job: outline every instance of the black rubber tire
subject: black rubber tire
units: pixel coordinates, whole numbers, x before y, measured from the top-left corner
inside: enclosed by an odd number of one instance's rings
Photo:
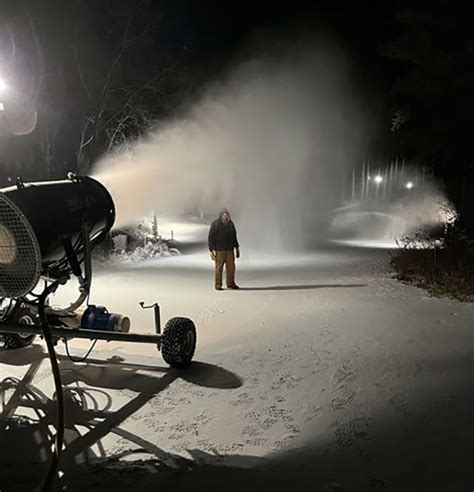
[[[166,363],[173,367],[184,367],[190,363],[195,352],[197,337],[195,325],[191,319],[182,317],[171,318],[166,324],[161,340],[161,350],[162,356]]]
[[[3,340],[4,348],[10,350],[23,348],[31,345],[36,337],[36,335],[21,335],[9,333],[2,334]],[[35,324],[35,317],[28,308],[23,306],[14,311],[7,321],[20,324]]]

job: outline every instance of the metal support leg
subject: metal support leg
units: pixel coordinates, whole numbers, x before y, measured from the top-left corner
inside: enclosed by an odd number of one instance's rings
[[[155,303],[151,305],[147,306],[145,305],[143,301],[142,300],[139,304],[142,308],[143,309],[149,309],[153,308],[154,310],[155,334],[156,333],[157,335],[161,335],[161,318],[160,307],[158,303]],[[159,338],[158,340],[157,347],[158,345],[158,350],[161,350],[161,338]]]

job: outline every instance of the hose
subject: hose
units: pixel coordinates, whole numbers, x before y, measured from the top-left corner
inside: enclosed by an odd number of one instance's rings
[[[56,417],[56,433],[53,453],[51,463],[46,477],[41,488],[41,492],[46,492],[50,490],[56,478],[59,466],[59,462],[64,440],[64,398],[60,371],[57,356],[55,350],[53,341],[46,317],[45,312],[45,304],[48,296],[55,291],[59,284],[56,282],[45,288],[41,295],[38,310],[41,326],[46,344],[55,386],[57,414]]]

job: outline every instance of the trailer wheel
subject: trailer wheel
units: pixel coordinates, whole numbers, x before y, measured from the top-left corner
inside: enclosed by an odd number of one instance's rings
[[[195,351],[197,338],[195,325],[191,319],[180,317],[176,317],[170,319],[165,326],[161,340],[161,350],[163,358],[168,365],[176,367],[183,367],[187,365],[191,362]]]
[[[3,333],[4,349],[19,349],[31,345],[36,337],[34,334],[21,334]],[[8,319],[8,321],[24,325],[34,325],[35,323],[34,316],[27,307],[21,307],[16,309]]]

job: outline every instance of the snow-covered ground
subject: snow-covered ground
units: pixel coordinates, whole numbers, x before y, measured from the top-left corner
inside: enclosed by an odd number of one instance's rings
[[[114,490],[144,490],[154,485],[182,490],[400,490],[471,490],[474,485],[472,461],[474,436],[474,306],[445,299],[433,299],[421,290],[392,281],[388,272],[388,254],[383,249],[334,247],[309,254],[264,256],[243,251],[237,278],[242,290],[217,292],[213,288],[212,265],[205,251],[133,265],[96,271],[91,301],[131,316],[133,332],[153,332],[152,313],[139,308],[138,300],[161,303],[163,320],[176,315],[190,316],[198,327],[198,347],[194,364],[186,371],[169,370],[154,347],[103,342],[97,345],[88,364],[74,364],[62,356],[61,369],[67,389],[67,444],[62,461],[68,475],[77,471],[71,465],[105,457],[128,461],[155,458],[167,466],[143,466],[126,471],[97,473],[87,479],[77,476],[69,481],[71,490],[109,490],[104,482],[114,483]],[[36,422],[38,409],[44,421],[4,432],[0,465],[12,470],[15,464],[45,460],[47,453],[40,441],[54,419],[51,376],[41,343],[22,351],[0,352],[1,378],[16,377],[18,382],[3,383],[3,415],[27,414]],[[73,354],[82,355],[90,343],[73,341]],[[14,489],[12,480],[0,479],[1,492]],[[56,296],[56,303],[70,294],[69,288]],[[21,399],[16,387],[29,397]]]

